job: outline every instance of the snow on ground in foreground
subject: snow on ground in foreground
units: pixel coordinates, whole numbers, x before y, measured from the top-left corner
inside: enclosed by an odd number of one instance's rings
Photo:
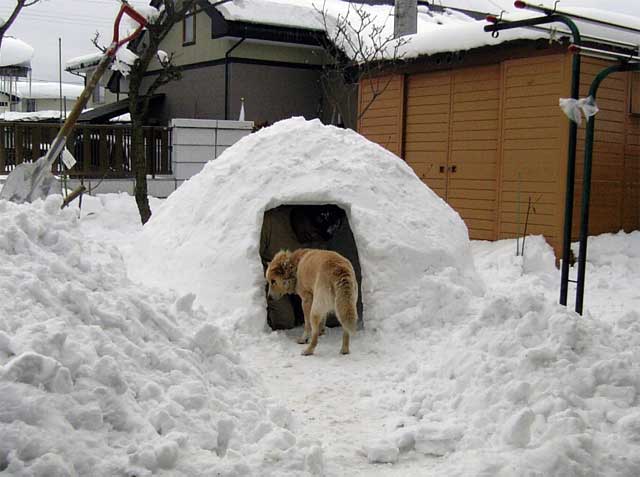
[[[414,288],[404,294],[406,302],[395,314],[392,310],[375,330],[367,326],[354,337],[351,356],[338,356],[340,330],[331,328],[321,339],[314,357],[302,357],[294,339],[300,330],[270,333],[256,327],[237,327],[232,337],[214,325],[221,319],[215,305],[227,298],[227,287],[213,282],[209,290],[210,305],[202,310],[192,306],[192,296],[134,284],[124,274],[123,254],[130,268],[140,235],[134,200],[120,194],[87,199],[80,221],[73,210],[60,213],[55,198],[31,205],[0,204],[0,291],[5,298],[0,303],[0,464],[11,475],[72,475],[71,464],[78,475],[144,475],[145,470],[161,475],[234,475],[419,476],[601,476],[630,477],[640,475],[640,295],[640,232],[602,235],[591,239],[584,318],[557,304],[558,275],[551,250],[540,237],[527,237],[525,258],[515,256],[515,241],[472,242],[471,251],[479,278],[487,289],[482,296],[464,295],[465,300],[433,319],[433,290]],[[220,246],[204,241],[190,253],[203,256]],[[152,203],[156,215],[166,212],[168,203]],[[264,324],[265,310],[256,310],[251,319]],[[139,277],[163,286],[162,277]],[[185,274],[199,272],[186,266]],[[236,231],[230,222],[224,230]]]
[[[283,204],[336,204],[345,210],[357,247],[362,273],[362,300],[368,328],[395,327],[401,320],[415,328],[422,326],[421,320],[455,320],[475,293],[483,287],[474,269],[466,227],[457,213],[422,183],[407,164],[385,149],[352,131],[324,125],[318,120],[307,121],[303,118],[291,118],[244,137],[172,194],[144,228],[129,265],[133,278],[175,288],[181,293],[195,292],[198,303],[206,305],[223,327],[236,327],[261,333],[265,321],[258,318],[266,306],[263,271],[259,253],[261,228],[265,211]]]
[[[161,474],[168,475],[300,475],[322,471],[321,447],[298,439],[290,430],[291,416],[288,410],[269,399],[223,333],[209,321],[206,313],[192,309],[193,295],[178,296],[131,283],[127,278],[121,254],[113,245],[92,240],[83,234],[82,227],[91,227],[91,215],[77,221],[75,210],[58,211],[62,198],[56,196],[30,205],[17,205],[0,200],[0,288],[3,299],[0,303],[0,469],[11,475],[59,476],[68,475],[112,476]],[[107,215],[100,212],[101,225],[113,241],[119,240]],[[105,210],[94,202],[88,209],[101,212]]]
[[[139,230],[134,200],[122,194],[86,198],[79,222],[74,211],[58,212],[54,199],[30,206],[0,203],[3,227],[0,237],[0,290],[11,299],[0,304],[0,455],[8,475],[71,475],[70,466],[81,476],[89,467],[92,475],[127,475],[125,469],[143,476],[145,467],[167,475],[198,475],[222,465],[226,475],[303,475],[304,469],[329,476],[516,475],[634,476],[639,473],[640,413],[638,408],[640,333],[637,305],[639,232],[593,237],[587,287],[588,316],[583,319],[555,305],[558,281],[550,249],[540,238],[528,237],[525,259],[514,257],[514,241],[472,243],[476,267],[488,286],[486,296],[475,300],[460,320],[449,325],[424,323],[422,332],[388,329],[383,332],[358,332],[349,357],[338,356],[339,331],[329,329],[313,358],[301,357],[293,338],[299,332],[255,333],[229,341],[208,322],[210,314],[189,308],[189,297],[179,300],[163,291],[140,288],[123,276],[124,265],[113,244],[130,254],[130,242]],[[218,456],[228,435],[228,448],[239,450]],[[247,348],[236,350],[240,340]]]

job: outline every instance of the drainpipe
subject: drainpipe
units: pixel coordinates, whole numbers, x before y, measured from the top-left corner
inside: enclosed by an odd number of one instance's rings
[[[585,137],[584,169],[581,216],[581,220],[579,244],[578,269],[576,298],[575,309],[576,313],[582,314],[583,307],[585,276],[588,230],[591,180],[593,151],[595,116],[591,116],[588,120],[586,128]],[[611,66],[604,69],[599,72],[594,79],[590,87],[589,94],[595,99],[600,83],[608,76],[613,73],[625,71],[636,71],[640,70],[640,64],[623,63]]]
[[[229,111],[229,62],[230,54],[247,39],[243,37],[228,50],[225,54],[225,79],[224,96],[225,108],[224,119],[228,121]]]

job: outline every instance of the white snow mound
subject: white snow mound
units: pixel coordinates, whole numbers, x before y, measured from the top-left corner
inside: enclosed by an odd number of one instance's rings
[[[59,211],[61,197],[53,196],[44,201],[21,205],[0,200],[0,355],[0,474],[24,476],[207,475],[235,476],[250,475],[308,476],[323,473],[323,455],[319,445],[295,437],[291,415],[281,405],[267,398],[253,375],[245,369],[224,333],[209,322],[202,311],[193,308],[193,295],[175,296],[132,283],[127,279],[121,255],[116,248],[83,237],[74,210]]]
[[[243,138],[172,194],[144,228],[128,268],[134,279],[176,289],[181,293],[195,292],[198,301],[222,318],[222,323],[247,329],[264,326],[266,305],[263,272],[259,254],[259,240],[265,211],[283,204],[336,204],[345,210],[357,245],[362,274],[362,292],[365,328],[374,329],[404,320],[407,326],[422,327],[427,323],[455,319],[471,294],[482,289],[473,264],[466,226],[456,212],[420,181],[409,166],[392,153],[352,131],[324,125],[318,120],[291,118]]]

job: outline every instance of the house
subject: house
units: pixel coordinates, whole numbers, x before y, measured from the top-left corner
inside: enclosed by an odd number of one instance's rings
[[[4,85],[0,83],[0,104],[7,104],[4,108],[0,107],[0,112],[16,112],[27,113],[47,111],[64,112],[72,109],[75,102],[83,90],[83,86],[77,84],[49,82],[38,82],[37,81],[19,81]]]
[[[161,50],[173,55],[173,62],[182,72],[182,79],[164,86],[157,91],[164,96],[164,100],[151,110],[154,122],[165,124],[172,118],[217,119],[238,120],[241,104],[245,105],[246,119],[259,123],[270,123],[293,116],[317,117],[328,123],[341,123],[356,128],[357,82],[347,95],[341,87],[344,80],[330,77],[335,58],[327,53],[327,47],[332,48],[326,29],[331,29],[356,5],[364,10],[378,24],[385,27],[385,34],[393,35],[393,6],[372,1],[354,4],[340,0],[330,0],[323,4],[312,0],[289,2],[266,0],[251,0],[225,3],[212,0],[200,0],[194,12],[177,25],[160,46]],[[66,70],[78,73],[90,72],[99,59],[96,55],[89,55],[68,61]],[[103,83],[119,100],[127,93],[127,80],[116,73],[105,79]],[[421,7],[418,20],[429,25],[440,20],[441,12],[433,13]],[[443,21],[462,21],[471,19],[460,13],[444,15]],[[148,73],[151,82],[161,66],[157,62]]]
[[[423,181],[461,214],[473,239],[492,240],[542,233],[559,255],[563,237],[569,121],[558,106],[559,98],[571,97],[572,55],[567,51],[568,39],[562,28],[547,31],[519,29],[501,31],[497,39],[483,29],[487,21],[478,20],[467,24],[444,25],[436,31],[419,32],[407,47],[407,62],[389,66],[384,80],[391,80],[390,85],[364,113],[358,124],[359,132],[402,157]],[[600,109],[596,123],[589,234],[638,229],[640,225],[640,110],[636,99],[640,96],[640,79],[637,73],[616,73],[605,80],[598,93],[597,104]],[[614,40],[616,50],[633,54],[628,45],[637,45],[637,35],[578,22],[582,33]],[[582,166],[584,150],[584,121],[578,132],[573,238],[577,238],[581,197]],[[585,96],[595,75],[610,62],[583,57],[579,96]],[[361,112],[371,98],[371,86],[361,81],[359,105]],[[615,19],[637,27],[639,18],[619,16]],[[608,18],[607,12],[590,11],[592,16]],[[590,38],[590,46],[603,46],[594,38]]]
[[[320,74],[324,51],[320,43],[321,26],[313,16],[312,21],[304,20],[312,10],[308,7],[297,7],[274,2],[267,22],[256,23],[251,11],[230,3],[216,7],[207,1],[200,1],[195,11],[178,24],[159,48],[174,55],[174,63],[182,71],[182,79],[165,86],[158,91],[166,99],[151,111],[156,123],[166,124],[171,118],[214,119],[238,119],[242,97],[251,120],[271,122],[294,115],[317,117],[323,110]],[[127,80],[118,73],[113,73],[102,82],[118,100],[127,95]],[[98,60],[88,55],[67,61],[66,71],[81,73],[90,72]],[[158,62],[148,73],[150,82],[160,69]],[[281,19],[301,18],[293,25],[284,24]]]

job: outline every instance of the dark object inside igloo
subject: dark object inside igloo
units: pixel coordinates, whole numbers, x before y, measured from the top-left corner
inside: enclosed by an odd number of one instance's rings
[[[356,244],[345,211],[333,203],[324,205],[284,205],[265,211],[261,233],[260,254],[264,272],[277,252],[283,249],[292,251],[301,248],[313,248],[331,250],[339,253],[351,261],[355,271],[359,290],[357,306],[359,321],[362,321],[361,272]],[[272,329],[288,329],[304,324],[304,318],[300,298],[296,295],[286,295],[278,300],[271,300],[267,295],[267,322]],[[335,316],[329,314],[326,324],[331,327],[340,325]]]

